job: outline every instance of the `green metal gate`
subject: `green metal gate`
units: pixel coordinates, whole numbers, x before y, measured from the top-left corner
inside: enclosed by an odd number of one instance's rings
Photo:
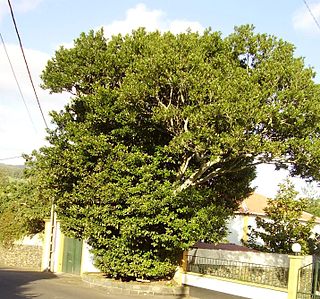
[[[315,257],[313,263],[310,264],[303,267],[299,269],[298,288],[297,295],[297,299],[320,299],[320,260],[318,256],[316,259]]]
[[[63,258],[62,263],[62,271],[66,273],[75,274],[80,274],[81,270],[82,245],[82,241],[80,241],[76,239],[65,237],[64,240]]]

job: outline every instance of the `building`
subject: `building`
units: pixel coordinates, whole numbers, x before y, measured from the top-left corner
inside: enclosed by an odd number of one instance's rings
[[[229,234],[227,238],[230,243],[241,245],[241,238],[245,241],[247,240],[247,234],[249,230],[249,227],[256,228],[256,223],[255,218],[258,216],[262,217],[266,217],[264,210],[268,203],[268,198],[262,195],[255,193],[253,193],[241,203],[239,210],[235,213],[234,217],[229,221],[228,226]],[[300,221],[305,222],[311,219],[313,215],[309,213],[303,211]],[[320,218],[316,217],[315,221],[316,225],[315,224],[314,232],[320,233]]]

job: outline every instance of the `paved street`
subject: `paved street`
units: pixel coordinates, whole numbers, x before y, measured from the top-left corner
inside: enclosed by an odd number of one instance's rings
[[[0,298],[3,299],[60,299],[124,299],[129,297],[127,296],[113,295],[107,295],[105,290],[101,288],[91,288],[78,277],[74,276],[56,276],[52,274],[27,271],[23,271],[12,269],[0,269]],[[141,296],[130,296],[130,298],[135,299],[141,298]]]
[[[192,298],[209,299],[247,299],[247,298],[236,296],[225,294],[218,292],[211,291],[199,288],[193,287],[191,287],[190,290],[190,295]]]
[[[78,276],[62,275],[57,276],[53,274],[12,269],[0,268],[0,298],[3,299],[83,299],[136,299],[147,298],[149,296],[115,295],[108,295],[106,289],[94,287],[92,288],[87,284],[82,281]],[[244,299],[241,297],[229,296],[218,293],[206,292],[200,289],[195,288],[190,291],[192,296],[202,299]],[[160,299],[181,299],[180,297],[158,296],[150,296],[148,298]]]

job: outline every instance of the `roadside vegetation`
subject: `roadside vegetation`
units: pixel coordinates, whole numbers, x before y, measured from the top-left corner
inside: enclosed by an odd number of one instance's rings
[[[292,254],[292,244],[297,243],[301,244],[301,254],[320,254],[320,247],[319,234],[313,232],[315,225],[315,216],[302,220],[303,216],[303,212],[307,210],[309,205],[310,200],[298,197],[298,192],[294,190],[294,185],[288,179],[284,183],[279,185],[279,189],[275,199],[269,199],[268,205],[265,209],[265,217],[256,217],[256,228],[250,227],[248,235],[248,241],[243,241],[244,245],[257,250],[265,252],[288,254]]]
[[[4,165],[0,165],[0,244],[6,246],[10,246],[13,242],[22,238],[25,236],[29,236],[43,231],[44,227],[44,220],[48,210],[35,186],[32,179],[25,176],[24,171],[24,167]]]

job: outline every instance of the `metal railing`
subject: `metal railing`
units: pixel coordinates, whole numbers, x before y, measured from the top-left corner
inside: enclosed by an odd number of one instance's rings
[[[299,275],[298,284],[297,299],[320,299],[320,284],[319,277],[320,279],[319,271],[320,273],[319,261],[316,261],[299,269]]]
[[[288,282],[288,277],[289,269],[284,267],[269,266],[251,263],[236,261],[218,259],[196,256],[192,255],[188,255],[187,271],[192,272],[209,275],[230,279],[270,286],[283,288],[287,288]]]

